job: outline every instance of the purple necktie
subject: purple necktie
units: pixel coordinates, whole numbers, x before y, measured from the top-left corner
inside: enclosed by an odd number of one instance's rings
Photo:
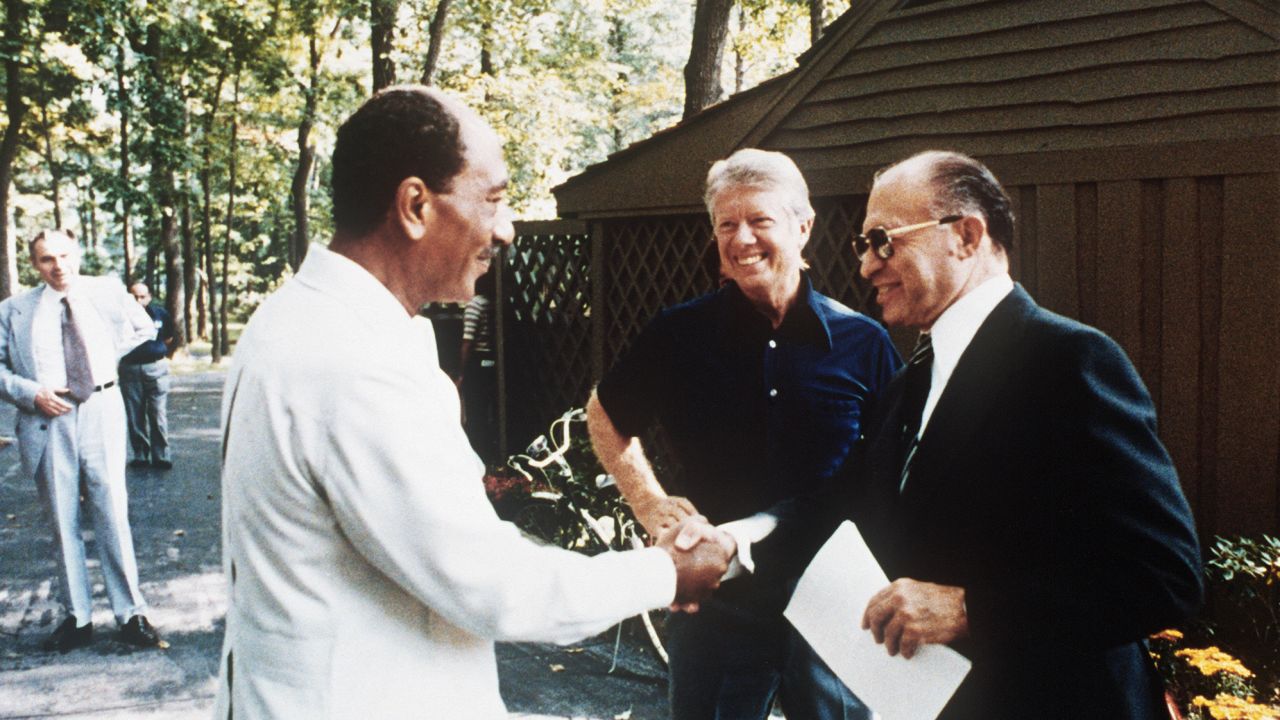
[[[75,319],[68,299],[64,295],[62,302],[64,306],[62,318],[62,339],[67,385],[70,397],[82,404],[91,397],[95,387],[86,346]]]

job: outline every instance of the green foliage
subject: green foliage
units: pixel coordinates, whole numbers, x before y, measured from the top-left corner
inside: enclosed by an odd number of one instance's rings
[[[1242,646],[1242,651],[1256,658],[1262,674],[1280,681],[1280,626],[1280,538],[1264,534],[1259,537],[1216,538],[1206,565],[1206,574],[1216,594],[1228,607],[1218,614],[1221,634]]]
[[[1151,654],[1172,692],[1183,707],[1188,720],[1207,720],[1211,718],[1275,718],[1280,711],[1280,636],[1280,539],[1264,534],[1258,537],[1216,538],[1205,567],[1209,593],[1211,618],[1202,621],[1185,635],[1177,630],[1165,630],[1151,638]]]
[[[193,239],[211,238],[219,273],[224,239],[229,236],[231,316],[242,316],[286,275],[287,239],[293,228],[289,191],[299,155],[298,128],[306,120],[317,155],[307,188],[310,238],[325,242],[331,230],[326,176],[336,127],[370,92],[369,0],[25,0],[17,41],[0,43],[0,56],[17,58],[28,111],[9,200],[17,243],[53,221],[55,183],[63,223],[96,245],[104,271],[122,274],[126,228],[135,239],[134,264],[158,244],[161,215],[191,204]],[[677,121],[683,103],[681,69],[688,55],[693,3],[664,0],[452,0],[435,82],[475,106],[503,136],[512,179],[511,200],[518,217],[543,218],[556,215],[551,189],[585,168]],[[746,0],[743,27],[732,29],[744,60],[746,88],[792,66],[795,55],[807,47],[807,7],[799,0]],[[392,53],[400,83],[419,79],[437,0],[400,0]],[[128,128],[128,156],[122,155],[122,129]],[[311,73],[313,40],[318,58],[314,82]],[[240,101],[232,101],[237,72],[240,82]],[[238,126],[235,146],[230,142],[232,121]],[[235,188],[229,171],[235,158]]]

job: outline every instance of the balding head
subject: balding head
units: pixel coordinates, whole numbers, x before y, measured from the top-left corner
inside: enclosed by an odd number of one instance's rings
[[[987,226],[987,231],[995,245],[1007,254],[1012,249],[1014,238],[1014,216],[1009,198],[1003,187],[987,167],[972,157],[957,152],[932,150],[920,153],[877,172],[876,182],[893,177],[905,177],[923,180],[931,186],[931,209],[935,217],[955,215],[981,215]]]

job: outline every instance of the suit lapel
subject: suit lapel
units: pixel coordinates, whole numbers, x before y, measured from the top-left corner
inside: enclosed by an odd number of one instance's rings
[[[928,497],[934,485],[932,479],[954,465],[954,456],[969,445],[972,435],[986,425],[984,421],[1002,395],[1001,390],[1017,368],[1017,352],[1025,319],[1035,306],[1030,296],[1017,284],[1013,291],[999,303],[983,323],[961,356],[934,410],[918,448],[904,495],[904,500],[915,501]]]

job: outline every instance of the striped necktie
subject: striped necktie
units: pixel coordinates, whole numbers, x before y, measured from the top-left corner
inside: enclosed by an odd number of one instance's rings
[[[70,397],[81,403],[89,399],[93,394],[95,385],[90,365],[88,353],[83,337],[76,322],[69,300],[65,296],[61,299],[63,304],[62,323],[62,339],[67,385]]]
[[[904,489],[917,448],[923,409],[930,390],[932,365],[934,357],[930,334],[922,332],[909,359],[904,378],[904,392],[901,417],[903,422],[901,442],[904,449],[900,479],[900,492]]]

